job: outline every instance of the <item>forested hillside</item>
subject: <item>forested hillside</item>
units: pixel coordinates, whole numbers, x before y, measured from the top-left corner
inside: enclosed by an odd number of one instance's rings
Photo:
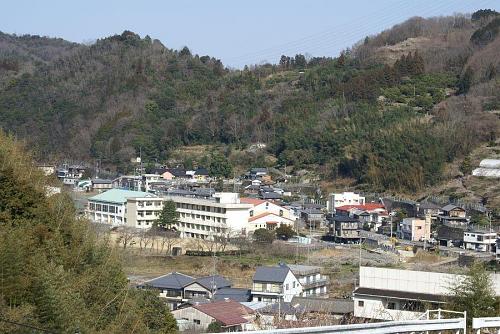
[[[445,164],[463,158],[478,144],[495,140],[499,131],[498,118],[485,110],[499,109],[500,99],[498,75],[500,44],[498,33],[498,12],[483,10],[472,15],[425,19],[413,18],[375,36],[370,36],[336,58],[306,58],[302,55],[282,56],[277,65],[250,66],[242,70],[227,69],[219,60],[206,56],[192,55],[187,47],[177,52],[148,37],[143,38],[131,32],[102,39],[91,45],[77,45],[58,40],[27,36],[0,35],[0,126],[36,145],[39,159],[62,157],[84,160],[101,159],[103,165],[125,171],[129,160],[141,150],[146,161],[165,161],[174,149],[185,145],[218,144],[227,153],[234,149],[242,149],[253,143],[267,143],[266,153],[276,156],[278,164],[317,170],[324,179],[351,178],[360,186],[372,190],[416,191],[443,179]]]
[[[0,333],[7,333],[172,333],[176,331],[176,324],[167,307],[154,292],[129,288],[127,278],[122,269],[120,260],[110,242],[98,237],[89,222],[84,219],[77,219],[71,199],[63,194],[46,197],[45,188],[50,183],[33,164],[31,157],[20,145],[0,131],[0,241]]]

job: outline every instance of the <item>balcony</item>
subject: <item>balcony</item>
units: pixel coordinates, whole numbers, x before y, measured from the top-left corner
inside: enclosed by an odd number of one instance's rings
[[[304,289],[309,289],[327,285],[329,281],[328,277],[324,276],[323,276],[319,279],[306,281],[302,283],[301,281],[301,283]]]

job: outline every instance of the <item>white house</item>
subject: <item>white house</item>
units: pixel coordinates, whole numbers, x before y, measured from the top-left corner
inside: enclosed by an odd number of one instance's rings
[[[496,246],[497,234],[496,232],[478,231],[464,231],[464,245],[465,249],[475,250],[482,252],[493,252]]]
[[[341,206],[348,205],[365,205],[365,197],[359,195],[359,194],[352,192],[345,192],[341,193],[330,193],[327,203],[327,208],[328,212],[334,212],[336,208]]]
[[[277,266],[260,266],[256,268],[256,271],[253,277],[252,296],[253,301],[272,303],[279,301],[290,302],[294,296],[300,296],[302,293],[302,285],[289,267],[284,264],[281,264]]]
[[[381,320],[410,320],[418,318],[427,309],[436,309],[443,306],[447,297],[450,293],[449,286],[464,278],[465,276],[445,273],[417,271],[400,269],[369,267],[360,267],[359,286],[353,291],[354,309],[354,317]],[[496,295],[500,297],[500,274],[491,274],[494,288]]]
[[[282,225],[287,225],[293,228],[296,220],[296,218],[292,211],[288,209],[269,201],[253,198],[241,198],[240,202],[251,205],[253,206],[248,211],[249,216],[248,221],[247,232],[252,232],[259,228],[274,229]]]

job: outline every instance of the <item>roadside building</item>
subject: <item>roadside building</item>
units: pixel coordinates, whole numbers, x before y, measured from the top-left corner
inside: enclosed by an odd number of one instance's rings
[[[95,191],[105,191],[113,188],[113,182],[112,180],[102,179],[92,179],[91,182],[92,189]]]
[[[376,230],[381,227],[383,222],[389,217],[389,215],[385,208],[383,204],[373,203],[368,203],[361,205],[347,205],[341,206],[336,208],[335,213],[336,216],[347,216],[351,217],[356,218],[360,221],[362,225],[367,225],[367,226]]]
[[[299,307],[302,313],[302,316],[307,319],[330,319],[335,320],[348,319],[353,315],[354,309],[354,303],[352,299],[330,299],[310,297],[301,297],[293,296],[291,303],[295,308]]]
[[[256,268],[256,271],[253,277],[252,296],[253,301],[272,303],[280,301],[290,302],[293,296],[300,296],[302,292],[302,287],[300,283],[289,267],[283,264],[276,266],[260,266]]]
[[[461,227],[465,228],[468,223],[468,219],[466,215],[466,210],[458,206],[451,204],[449,204],[441,208],[441,214],[437,216],[438,221],[442,224],[449,226],[456,227]]]
[[[473,250],[481,252],[491,252],[496,253],[496,247],[497,233],[495,232],[475,230],[470,231],[465,231],[463,240],[465,249]]]
[[[431,222],[430,215],[424,219],[418,218],[405,218],[399,223],[398,228],[397,234],[399,238],[412,241],[422,241],[430,239],[431,231]]]
[[[321,274],[321,267],[317,266],[302,265],[294,264],[285,264],[292,272],[298,280],[302,287],[302,291],[301,296],[306,297],[328,297],[327,286],[329,282],[328,277]]]
[[[342,193],[331,193],[328,198],[327,207],[328,212],[333,212],[334,214],[336,208],[341,206],[350,205],[365,205],[365,197],[359,195],[359,194],[352,192],[344,192]]]

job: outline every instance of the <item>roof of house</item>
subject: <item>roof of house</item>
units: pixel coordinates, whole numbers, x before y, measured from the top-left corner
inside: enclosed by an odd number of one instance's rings
[[[303,312],[314,312],[328,314],[346,314],[353,313],[354,309],[354,301],[351,299],[329,299],[323,298],[301,297],[294,296],[291,301],[291,304],[295,307],[298,305],[302,306]]]
[[[177,168],[172,168],[167,170],[169,173],[176,177],[186,177],[186,171],[185,169]]]
[[[266,202],[265,200],[255,198],[243,197],[244,198],[240,198],[240,203],[247,204],[251,204],[255,206],[259,205]]]
[[[209,171],[205,168],[200,167],[195,170],[195,175],[202,175],[207,176],[209,175]]]
[[[282,195],[278,193],[274,192],[264,192],[266,193],[261,193],[260,196],[263,199],[281,199]]]
[[[290,270],[288,267],[283,265],[284,266],[261,266],[257,267],[255,273],[253,277],[253,281],[266,282],[272,282],[283,283],[287,275]]]
[[[235,301],[229,300],[222,300],[220,301],[199,305],[195,305],[192,307],[208,315],[213,318],[224,326],[233,326],[246,323],[249,321],[243,317],[255,313],[253,310]]]
[[[258,309],[257,310],[259,313],[264,314],[278,314],[293,315],[298,314],[303,312],[302,307],[298,304],[296,308],[292,303],[288,302],[281,302],[280,304],[278,303],[269,304],[265,306]]]
[[[363,205],[345,205],[337,207],[335,210],[346,211],[352,210],[353,209],[357,209],[367,211],[371,211],[379,209],[381,209],[385,210],[385,209],[384,205],[376,203],[367,203]]]
[[[93,179],[90,181],[94,184],[112,184],[113,181],[112,180],[104,179]]]
[[[318,266],[314,266],[295,264],[286,264],[286,265],[295,275],[299,275],[303,274],[303,275],[315,273],[319,273],[321,269],[322,268]]]
[[[250,289],[242,288],[220,288],[222,289],[218,289],[214,295],[214,300],[218,301],[219,300],[223,300],[227,298],[234,301],[241,302],[249,302],[251,299],[251,291]]]
[[[250,172],[253,173],[267,173],[267,168],[251,168]]]
[[[224,287],[231,287],[232,283],[230,281],[219,275],[213,275],[211,276],[207,276],[195,279],[192,283],[197,283],[207,289],[207,290],[223,288]]]
[[[447,212],[452,210],[457,209],[464,211],[465,211],[464,209],[458,206],[451,204],[449,204],[445,206],[442,209],[442,210]]]
[[[304,209],[303,208],[302,213],[307,214],[323,214],[323,211],[320,210],[315,208],[306,208],[308,209]]]
[[[181,273],[174,272],[167,274],[151,280],[144,283],[143,285],[152,287],[156,288],[175,289],[181,289],[193,282],[195,278]]]
[[[292,222],[294,221],[290,219],[285,217],[280,217],[280,216],[275,214],[275,213],[268,212],[264,212],[264,213],[251,217],[247,220],[250,222],[254,221],[267,216],[272,216],[279,217],[281,219],[290,220],[288,221]]]
[[[358,222],[360,221],[356,218],[347,216],[339,215],[337,215],[333,217],[333,220],[337,222]]]
[[[107,191],[89,198],[89,200],[94,201],[108,202],[121,204],[126,203],[128,198],[149,197],[157,197],[156,195],[149,193],[145,192],[128,190],[122,189],[111,189]]]
[[[412,300],[428,302],[443,302],[446,296],[430,294],[401,291],[392,290],[376,289],[360,287],[353,292],[354,295],[363,295],[370,296],[387,297],[397,299]]]

